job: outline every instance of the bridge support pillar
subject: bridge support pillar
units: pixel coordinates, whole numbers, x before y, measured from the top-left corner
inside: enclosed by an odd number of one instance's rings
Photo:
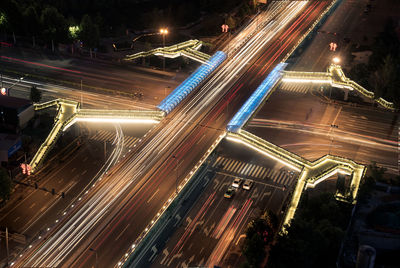
[[[348,99],[349,89],[344,89],[344,101],[347,101]]]

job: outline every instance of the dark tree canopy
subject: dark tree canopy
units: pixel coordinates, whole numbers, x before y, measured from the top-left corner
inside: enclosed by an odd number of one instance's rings
[[[0,168],[0,198],[4,200],[8,200],[10,195],[12,184],[11,180],[7,172],[7,171],[2,168]]]
[[[99,31],[99,26],[94,23],[89,15],[85,15],[82,19],[82,21],[80,25],[80,31],[79,33],[80,39],[83,43],[84,46],[90,48],[94,48],[98,45],[100,36]]]
[[[32,86],[30,92],[30,100],[35,103],[40,102],[40,101],[42,97],[42,93],[36,86]]]
[[[374,91],[376,98],[382,97],[383,98],[394,103],[398,108],[400,105],[400,43],[396,30],[396,26],[393,20],[389,19],[386,24],[383,32],[380,33],[375,39],[374,43],[371,48],[372,52],[368,64],[359,64],[354,66],[349,73],[349,77],[368,89]]]
[[[335,200],[333,194],[327,193],[313,198],[304,197],[291,224],[287,229],[287,233],[278,237],[277,242],[271,249],[268,267],[278,268],[293,267],[329,267],[335,267],[336,260],[344,233],[349,220],[351,210],[350,206]]]
[[[40,19],[43,31],[43,33],[47,40],[52,40],[56,43],[65,42],[67,41],[68,33],[68,27],[65,19],[63,15],[59,13],[57,9],[53,7],[48,7],[43,10]]]

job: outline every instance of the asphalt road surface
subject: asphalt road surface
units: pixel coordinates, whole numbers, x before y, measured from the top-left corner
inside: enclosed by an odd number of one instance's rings
[[[65,219],[45,238],[35,243],[33,247],[17,260],[16,266],[62,266],[90,267],[94,265],[97,254],[99,263],[107,267],[115,265],[175,190],[177,185],[192,168],[224,130],[228,121],[269,72],[290,49],[311,24],[328,2],[295,2],[275,4],[283,6],[275,19],[237,51],[200,87],[176,108],[172,113],[141,140],[135,150],[114,167],[108,175],[74,207]],[[296,18],[296,9],[304,11]]]
[[[112,98],[116,95],[127,93],[131,94],[138,93],[144,94],[140,102],[154,107],[168,94],[186,78],[188,74],[183,72],[168,72],[135,66],[129,63],[122,64],[120,63],[77,58],[66,58],[59,56],[42,54],[38,51],[26,49],[27,50],[20,50],[16,48],[8,48],[0,47],[0,54],[1,70],[3,74],[16,78],[23,77],[28,80],[36,82],[47,87],[50,83],[55,86],[68,88],[67,96],[72,90],[81,90],[81,80],[83,90],[102,95],[106,94]],[[196,63],[192,67],[200,65]]]
[[[281,164],[239,144],[224,141],[216,150],[224,153],[217,156],[215,161],[209,168],[217,173],[187,215],[183,215],[179,227],[170,238],[165,247],[158,250],[158,255],[152,262],[151,267],[211,267],[215,266],[224,267],[237,267],[241,262],[241,248],[247,223],[253,218],[258,217],[267,210],[271,211],[280,217],[283,205],[287,199],[289,193],[293,187],[298,174],[292,173]],[[225,198],[224,194],[235,178],[241,178],[242,182],[231,199]],[[250,190],[246,190],[241,187],[245,179],[251,179],[254,183]]]

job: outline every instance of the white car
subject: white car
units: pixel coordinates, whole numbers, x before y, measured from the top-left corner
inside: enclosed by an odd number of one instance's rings
[[[239,188],[242,181],[243,180],[239,178],[235,178],[233,182],[232,181],[232,186],[236,188]]]
[[[252,181],[254,180],[246,179],[242,187],[244,188],[242,189],[249,190],[250,190],[254,182]]]

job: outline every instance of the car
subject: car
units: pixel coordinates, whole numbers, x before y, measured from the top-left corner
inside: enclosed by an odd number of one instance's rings
[[[229,199],[233,197],[231,196],[233,196],[235,192],[235,187],[234,189],[231,185],[226,191],[224,195],[224,197]]]
[[[239,178],[235,178],[233,182],[232,181],[232,186],[236,188],[239,188],[242,181],[243,180]]]
[[[246,179],[242,187],[244,188],[242,189],[249,190],[250,190],[254,182],[252,181],[254,180]]]

